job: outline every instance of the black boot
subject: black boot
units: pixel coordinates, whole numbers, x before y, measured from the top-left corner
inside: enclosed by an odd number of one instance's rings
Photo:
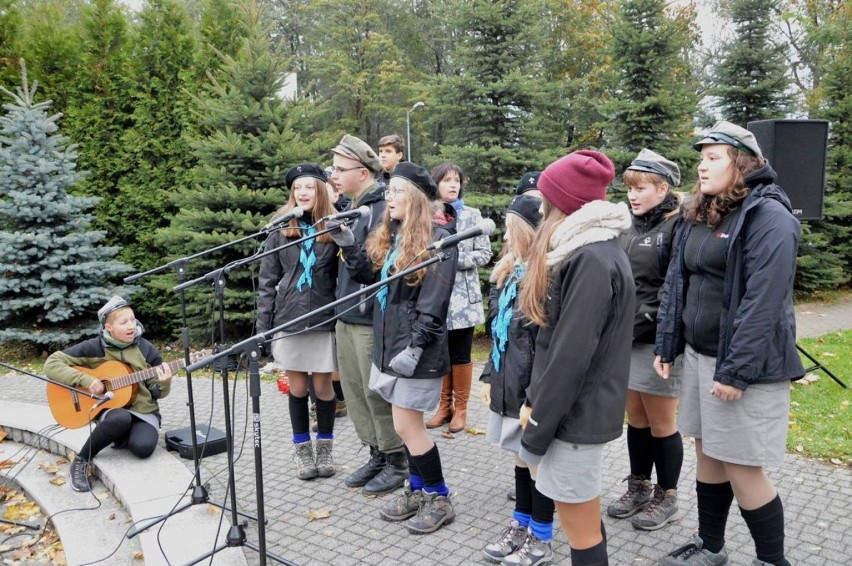
[[[387,463],[384,469],[364,486],[362,493],[367,496],[376,496],[389,493],[403,486],[408,476],[408,460],[404,451],[384,454]]]
[[[370,446],[370,458],[368,462],[357,469],[345,479],[345,485],[350,488],[361,487],[365,486],[368,482],[374,478],[387,466],[387,462],[385,458],[385,454],[381,452],[376,448]]]

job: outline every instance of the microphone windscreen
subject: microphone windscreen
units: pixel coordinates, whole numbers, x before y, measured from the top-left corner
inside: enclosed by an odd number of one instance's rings
[[[484,218],[479,224],[479,228],[482,230],[482,235],[491,236],[496,230],[496,225],[494,221],[488,218]]]
[[[370,208],[366,205],[361,205],[357,210],[360,218],[366,217],[370,212]]]
[[[291,213],[294,219],[295,218],[300,218],[304,215],[304,211],[301,207],[297,206],[292,209]]]

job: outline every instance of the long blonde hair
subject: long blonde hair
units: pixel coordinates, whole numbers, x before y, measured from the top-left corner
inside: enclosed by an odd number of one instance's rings
[[[527,263],[536,231],[531,225],[516,214],[506,214],[506,229],[511,232],[510,241],[505,241],[497,261],[490,276],[490,281],[496,284],[498,288],[502,287],[505,280],[512,272],[516,263]]]
[[[396,247],[398,254],[393,266],[393,271],[398,272],[417,262],[415,257],[433,241],[433,219],[437,203],[429,199],[425,194],[409,181],[405,180],[406,204],[405,218],[398,225],[399,242]],[[383,266],[394,237],[392,224],[397,222],[391,219],[389,209],[386,209],[381,223],[369,236],[365,245],[366,252],[373,265],[374,270],[380,270]],[[416,286],[421,284],[426,274],[426,267],[406,276],[405,280],[409,286]]]
[[[326,183],[319,179],[313,178],[315,182],[315,203],[311,213],[315,222],[321,218],[335,214],[336,212],[330,198]],[[284,237],[293,238],[300,238],[305,235],[299,225],[302,219],[292,218],[285,227],[281,229],[281,233]],[[272,218],[274,219],[283,216],[291,211],[296,207],[295,196],[295,191],[290,190],[288,202],[276,211]],[[327,233],[315,238],[319,242],[327,243],[332,241],[331,236]],[[325,229],[325,222],[323,221],[316,225],[317,232]]]
[[[532,323],[543,327],[547,325],[547,315],[544,305],[552,279],[552,275],[547,263],[547,253],[551,250],[550,242],[553,234],[562,222],[567,218],[566,214],[557,208],[547,199],[543,198],[544,219],[537,230],[530,249],[526,275],[521,282],[519,299],[520,303],[520,309]]]

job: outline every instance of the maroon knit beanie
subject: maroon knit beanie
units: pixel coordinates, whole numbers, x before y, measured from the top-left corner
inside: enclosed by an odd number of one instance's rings
[[[538,189],[550,202],[567,215],[571,214],[587,203],[596,200],[604,200],[607,186],[613,181],[615,174],[614,166],[610,159],[602,153],[590,150],[580,150],[572,153],[550,164],[542,173],[538,181]]]

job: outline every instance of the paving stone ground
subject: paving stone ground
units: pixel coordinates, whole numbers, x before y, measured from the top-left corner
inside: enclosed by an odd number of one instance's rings
[[[336,420],[334,456],[340,470],[334,477],[306,482],[294,478],[286,397],[277,391],[274,381],[261,381],[262,474],[267,525],[265,531],[268,551],[301,565],[350,565],[365,564],[448,565],[485,564],[480,549],[500,534],[514,506],[504,495],[513,482],[511,455],[500,451],[481,436],[464,432],[445,439],[438,430],[431,433],[439,447],[447,481],[455,493],[456,518],[454,524],[426,537],[409,535],[402,525],[381,521],[377,510],[388,498],[369,499],[343,485],[344,476],[367,460],[368,450],[361,449],[349,418]],[[782,466],[768,472],[784,501],[787,556],[794,565],[846,566],[852,562],[852,470],[788,454]],[[605,518],[611,565],[650,565],[674,547],[683,544],[698,527],[694,491],[695,459],[691,442],[685,438],[685,459],[679,487],[683,519],[656,532],[636,532],[628,522]],[[238,508],[250,514],[256,511],[254,447],[252,443],[251,402],[245,377],[229,380],[235,437],[235,477]],[[195,377],[193,381],[196,421],[224,431],[222,380]],[[604,449],[602,504],[607,504],[622,493],[628,468],[624,434]],[[0,402],[44,403],[42,382],[19,376],[0,376]],[[735,505],[728,523],[727,543],[732,565],[751,565],[753,544]],[[172,395],[162,401],[163,432],[189,425],[185,377],[176,378]],[[799,308],[799,319],[810,317],[818,321],[799,337],[852,326],[852,309],[848,301],[823,317],[812,307]],[[226,498],[227,476],[225,454],[203,458],[200,463],[201,480],[210,485],[211,500],[222,501]],[[469,427],[485,429],[488,411],[478,400],[478,381],[470,405]],[[569,564],[569,548],[557,522],[554,544],[556,564]],[[249,542],[258,544],[257,524],[250,521],[246,530]],[[244,553],[250,564],[260,564],[258,553],[247,546]],[[309,521],[309,511],[328,510],[330,517]],[[230,523],[230,513],[224,517],[223,537]],[[181,460],[192,469],[193,460]]]

